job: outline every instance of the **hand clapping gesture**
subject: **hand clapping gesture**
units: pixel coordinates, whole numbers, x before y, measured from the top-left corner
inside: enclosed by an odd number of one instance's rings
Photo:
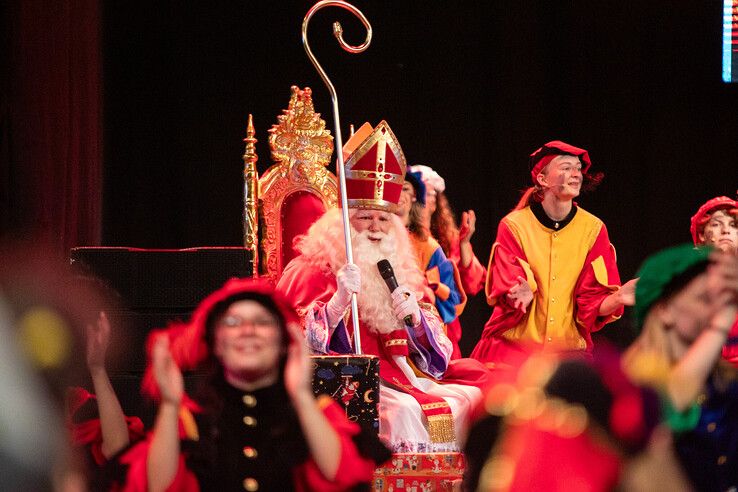
[[[173,358],[169,349],[169,339],[165,336],[159,336],[152,349],[152,363],[155,379],[159,389],[162,403],[168,403],[173,405],[179,407],[184,391],[184,385],[182,373]]]

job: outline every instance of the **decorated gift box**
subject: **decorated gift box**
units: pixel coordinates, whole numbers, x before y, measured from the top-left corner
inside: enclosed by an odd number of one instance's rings
[[[378,403],[379,399],[379,360],[376,356],[366,355],[342,355],[340,356],[311,356],[314,363],[313,390],[316,395],[323,394],[329,395],[343,407],[349,420],[356,422],[378,434],[379,428]]]
[[[412,492],[447,491],[453,490],[453,483],[462,479],[465,465],[462,453],[395,453],[390,461],[375,470],[373,482],[373,491],[378,492],[399,491]]]

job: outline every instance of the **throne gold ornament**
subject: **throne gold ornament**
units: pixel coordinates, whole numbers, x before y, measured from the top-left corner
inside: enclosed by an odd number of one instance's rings
[[[293,247],[294,238],[307,232],[308,228],[329,209],[337,206],[338,189],[336,176],[325,168],[331,161],[334,145],[330,131],[325,128],[326,123],[314,109],[311,89],[292,86],[288,107],[269,131],[268,140],[274,164],[259,177],[256,168],[258,157],[255,150],[256,137],[251,114],[248,122],[244,163],[244,245],[253,255],[253,277],[262,276],[276,283],[288,262],[297,255]]]

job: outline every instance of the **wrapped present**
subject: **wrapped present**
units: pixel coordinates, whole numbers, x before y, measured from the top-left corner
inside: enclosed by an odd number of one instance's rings
[[[412,492],[447,491],[453,490],[453,485],[462,479],[465,467],[463,454],[459,453],[395,453],[389,461],[375,470],[373,481],[373,488],[375,492],[401,491]]]
[[[324,356],[311,356],[314,366],[314,373],[312,383],[315,395],[324,394],[329,395],[345,409],[347,418],[378,434],[379,430],[379,416],[378,411],[379,391],[379,360],[376,356],[366,355],[342,355]]]

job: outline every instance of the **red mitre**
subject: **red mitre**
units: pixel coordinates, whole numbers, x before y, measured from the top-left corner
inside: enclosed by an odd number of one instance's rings
[[[708,201],[700,207],[695,215],[691,219],[690,230],[693,241],[695,245],[701,244],[700,243],[698,235],[699,230],[703,224],[705,217],[716,211],[725,209],[729,210],[734,209],[738,209],[738,201],[732,199],[725,196],[719,196]]]
[[[549,142],[544,145],[532,153],[530,157],[531,175],[534,184],[538,184],[537,179],[537,175],[556,157],[560,155],[570,155],[578,157],[582,164],[582,174],[586,174],[591,165],[591,162],[587,151],[557,140]]]
[[[369,123],[365,123],[346,143],[343,148],[345,163],[346,185],[348,204],[350,208],[376,209],[393,212],[399,200],[404,180],[407,164],[399,142],[387,123],[384,119],[373,130]]]

